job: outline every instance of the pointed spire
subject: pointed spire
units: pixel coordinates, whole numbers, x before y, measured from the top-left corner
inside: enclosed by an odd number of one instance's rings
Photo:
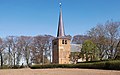
[[[62,15],[62,7],[60,2],[60,10],[59,19],[58,28],[57,37],[64,37],[65,35],[63,22]]]

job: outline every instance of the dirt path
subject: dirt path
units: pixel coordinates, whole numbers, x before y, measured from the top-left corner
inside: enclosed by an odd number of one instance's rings
[[[0,75],[120,75],[120,71],[108,70],[102,70],[88,69],[3,69],[5,70],[0,70]]]

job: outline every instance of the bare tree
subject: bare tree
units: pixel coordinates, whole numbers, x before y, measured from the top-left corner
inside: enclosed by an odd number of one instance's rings
[[[40,35],[35,37],[34,38],[31,48],[32,46],[32,50],[33,62],[36,63],[40,64],[41,62],[43,64],[47,62],[48,60],[48,58],[46,57],[51,56],[51,44],[52,46],[51,41],[53,38],[53,37],[49,35],[43,35],[45,36]],[[52,58],[50,57],[49,57],[50,59]]]
[[[89,34],[90,38],[96,45],[99,50],[100,53],[99,54],[101,61],[102,59],[106,53],[106,47],[107,49],[106,44],[107,40],[106,42],[106,36],[105,38],[106,33],[105,30],[104,25],[98,24],[100,25],[98,25],[90,30],[89,32],[88,30],[88,36]]]
[[[8,65],[12,66],[12,64],[15,68],[16,62],[17,49],[18,37],[14,36],[10,36],[6,38],[7,43],[6,43],[8,48],[9,60],[9,61],[10,64]]]
[[[38,64],[39,62],[39,64],[43,62],[43,55],[44,45],[45,41],[42,39],[44,39],[43,36],[38,36],[34,37],[32,45],[33,45],[32,48],[33,46],[33,51],[32,52],[33,56],[32,60],[33,58],[33,62]]]
[[[22,52],[23,46],[22,41],[20,37],[18,37],[18,41],[16,45],[17,50],[16,61],[16,65],[19,65],[22,58],[22,54],[23,56]]]
[[[120,29],[120,23],[118,22],[107,21],[105,24],[100,24],[93,28],[88,32],[88,36],[89,35],[91,40],[95,43],[99,50],[100,54],[100,59],[102,60],[106,55],[109,59],[113,59],[115,56],[115,47],[117,42]]]
[[[46,39],[45,51],[43,52],[45,52],[45,56],[46,60],[44,60],[44,63],[50,63],[51,63],[51,59],[52,55],[51,57],[52,47],[52,40],[56,37],[54,37],[50,35],[45,35]],[[68,35],[67,37],[70,38],[72,37]],[[49,58],[49,62],[48,62],[48,58]]]
[[[3,60],[4,62],[3,57],[3,53],[2,53],[5,48],[5,46],[4,42],[0,37],[0,53],[1,63],[1,67],[3,67]]]
[[[116,56],[115,54],[115,59],[120,59],[120,40],[119,40],[116,47],[116,54],[115,52]]]
[[[107,36],[109,40],[109,43],[108,43],[110,47],[109,50],[109,58],[112,59],[115,57],[114,50],[115,52],[115,47],[119,37],[120,27],[120,23],[119,22],[115,22],[109,21],[105,24],[106,29],[105,27],[107,35]]]
[[[32,37],[28,36],[22,36],[19,38],[20,44],[19,48],[22,50],[23,56],[25,59],[27,66],[29,66],[30,60],[30,51],[31,53],[30,49],[30,45],[32,41]]]
[[[82,44],[85,40],[89,39],[89,36],[85,35],[75,35],[72,40],[72,43],[77,44]]]

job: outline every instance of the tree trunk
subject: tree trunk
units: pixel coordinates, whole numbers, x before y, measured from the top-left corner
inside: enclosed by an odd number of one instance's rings
[[[14,55],[14,68],[15,66],[15,53]]]
[[[86,61],[88,61],[88,54],[86,54]]]
[[[3,67],[3,60],[2,53],[0,51],[1,61],[1,67]]]
[[[117,43],[115,54],[114,59],[120,59],[120,39],[118,43],[118,45]]]
[[[9,52],[8,55],[9,53],[9,58],[8,62],[9,64],[7,65],[11,66],[12,61],[11,63],[11,58],[10,51],[11,53],[10,48],[10,44],[8,48]]]
[[[27,67],[29,67],[29,59],[26,58]]]

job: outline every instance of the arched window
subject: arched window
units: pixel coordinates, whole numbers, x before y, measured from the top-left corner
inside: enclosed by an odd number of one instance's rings
[[[62,40],[62,44],[64,44],[64,40]]]
[[[65,40],[65,44],[67,44],[67,40]]]

